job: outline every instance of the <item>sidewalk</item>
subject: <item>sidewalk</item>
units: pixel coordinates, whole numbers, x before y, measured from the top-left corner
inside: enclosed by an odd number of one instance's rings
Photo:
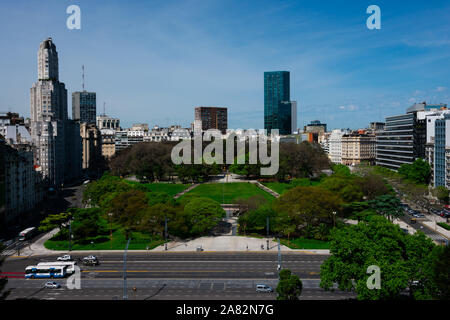
[[[50,250],[44,247],[44,243],[55,235],[59,230],[59,228],[56,228],[42,236],[36,241],[30,245],[28,246],[23,247],[20,251],[20,255],[15,255],[9,256],[14,258],[23,257],[27,257],[35,255],[42,255],[61,254],[61,252],[60,251],[56,251]]]
[[[256,238],[240,236],[219,236],[215,237],[203,237],[185,242],[177,242],[173,241],[168,243],[167,246],[168,250],[165,252],[181,252],[196,251],[199,247],[205,252],[278,252],[278,243],[271,238],[269,241],[269,250],[267,250],[267,238]],[[283,245],[279,245],[282,252],[300,252],[322,254],[329,254],[329,250],[301,250],[291,249]],[[162,245],[152,250],[152,252],[164,252],[166,246]]]
[[[133,253],[150,253],[179,252],[177,253],[197,252],[198,247],[203,248],[202,252],[221,252],[228,253],[237,252],[260,253],[278,252],[278,243],[271,238],[269,241],[269,250],[267,250],[267,238],[256,238],[240,236],[218,236],[216,237],[203,237],[184,242],[178,242],[172,241],[167,244],[168,250],[166,251],[164,245],[159,246],[152,250],[127,250]],[[59,255],[67,253],[69,251],[59,251],[46,249],[43,244],[59,230],[55,229],[45,235],[31,245],[31,250],[28,246],[22,250],[20,256],[10,256],[13,258],[18,258],[39,255]],[[280,244],[281,251],[292,253],[329,254],[329,250],[303,249],[292,249]],[[71,254],[90,254],[113,253],[123,253],[125,250],[72,250]],[[263,250],[261,247],[263,244]]]

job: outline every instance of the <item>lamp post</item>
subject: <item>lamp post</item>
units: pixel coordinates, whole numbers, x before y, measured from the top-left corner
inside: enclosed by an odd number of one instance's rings
[[[71,218],[69,221],[69,253],[71,250],[71,241],[72,237],[71,226]]]
[[[125,249],[124,256],[124,266],[123,281],[124,279],[123,288],[123,300],[127,300],[128,299],[127,290],[127,277],[126,264],[127,252],[128,248],[131,238],[129,238]]]
[[[337,212],[335,211],[333,211],[333,220],[334,228],[336,225],[336,216]]]
[[[167,227],[167,217],[165,217],[165,225],[164,229],[165,241],[165,248],[166,252],[168,250],[167,245],[167,238],[168,234]]]
[[[112,238],[113,240],[112,231],[112,217],[113,213],[109,212],[111,213],[108,213],[109,218],[110,222],[110,247],[112,250]]]

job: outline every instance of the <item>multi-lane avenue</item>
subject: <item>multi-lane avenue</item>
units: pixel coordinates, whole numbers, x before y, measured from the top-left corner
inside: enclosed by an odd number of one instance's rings
[[[267,284],[275,289],[278,281],[277,276],[278,257],[276,253],[257,252],[247,253],[201,252],[153,253],[129,252],[127,258],[127,290],[128,299],[234,299],[242,300],[257,299],[276,299],[276,293],[257,293],[255,289],[257,284]],[[24,279],[24,267],[46,261],[55,261],[56,256],[32,256],[27,258],[9,257],[2,267],[3,275],[7,275],[9,280],[5,289],[10,291],[7,299],[48,299],[52,300],[67,299],[123,299],[124,273],[123,252],[97,254],[101,264],[97,266],[83,266],[80,262],[81,272],[81,289],[68,289],[65,279],[57,280],[62,286],[58,289],[43,288],[47,280],[39,279]],[[328,292],[319,288],[320,266],[328,255],[301,253],[282,253],[282,267],[289,269],[303,280],[303,291],[300,299],[344,299],[353,298],[354,294],[340,291]],[[74,259],[80,259],[85,255],[73,254]]]

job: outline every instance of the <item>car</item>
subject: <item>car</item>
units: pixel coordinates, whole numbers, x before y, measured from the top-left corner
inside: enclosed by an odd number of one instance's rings
[[[256,287],[256,292],[273,292],[273,288],[267,285],[263,284],[258,284]]]
[[[446,218],[450,217],[450,212],[444,211],[442,211],[440,215],[442,217]]]
[[[59,257],[55,260],[60,261],[71,261],[72,259],[73,258],[69,255],[64,255]]]
[[[51,282],[47,282],[45,285],[45,288],[61,288],[61,285],[58,283],[54,281],[49,281]]]
[[[99,264],[99,262],[96,256],[91,255],[82,259],[82,263],[85,265],[90,266],[94,266]]]
[[[440,211],[439,211],[435,209],[430,209],[430,212],[437,215],[440,215]]]

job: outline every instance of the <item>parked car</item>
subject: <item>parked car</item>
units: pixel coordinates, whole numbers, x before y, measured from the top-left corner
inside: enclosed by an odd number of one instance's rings
[[[441,212],[440,216],[446,218],[450,217],[450,212],[446,210],[445,210]]]
[[[45,288],[59,288],[62,286],[58,283],[53,281],[49,281],[51,282],[47,282],[45,285]]]
[[[59,257],[55,260],[60,261],[71,261],[72,259],[73,258],[69,255],[64,255]]]

